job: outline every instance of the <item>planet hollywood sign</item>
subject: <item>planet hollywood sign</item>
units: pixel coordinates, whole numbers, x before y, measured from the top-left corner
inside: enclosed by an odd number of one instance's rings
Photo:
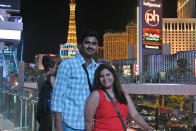
[[[160,41],[160,38],[161,36],[157,34],[152,34],[144,33],[144,36],[145,40],[152,41]]]
[[[161,3],[158,2],[158,0],[143,0],[143,9],[144,7],[143,11],[145,12],[143,12],[145,23],[146,23],[148,27],[155,27],[159,25],[161,21],[161,7],[162,7]]]
[[[151,10],[147,10],[145,14],[145,22],[150,26],[157,26],[160,22],[160,18],[159,14],[156,13],[156,10],[155,10],[149,9]]]
[[[161,45],[162,40],[161,33],[161,29],[146,28],[143,28],[143,45],[156,45],[161,46],[162,44]]]
[[[143,5],[149,7],[161,8],[161,4],[157,4],[148,2],[146,2],[144,0]],[[152,1],[154,2],[156,0]]]
[[[142,0],[140,7],[142,7],[142,40],[143,48],[148,49],[160,50],[162,45],[162,37],[161,39],[162,33],[162,29],[161,31],[162,25],[162,4],[161,0]]]

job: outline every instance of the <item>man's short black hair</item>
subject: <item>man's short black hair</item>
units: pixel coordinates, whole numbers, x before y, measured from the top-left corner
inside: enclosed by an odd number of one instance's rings
[[[81,37],[79,44],[83,44],[82,43],[85,38],[89,36],[92,37],[96,37],[96,38],[98,41],[99,44],[99,36],[97,32],[93,30],[89,30],[85,32],[84,32]]]

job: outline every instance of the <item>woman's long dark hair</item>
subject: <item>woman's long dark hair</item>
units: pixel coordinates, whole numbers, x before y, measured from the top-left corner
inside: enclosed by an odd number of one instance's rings
[[[55,66],[55,62],[50,56],[46,55],[47,56],[43,56],[42,60],[42,64],[46,73],[47,72],[49,71],[49,68],[53,68]]]
[[[114,94],[118,102],[120,102],[122,104],[127,104],[127,101],[123,92],[121,88],[121,85],[118,77],[116,72],[112,66],[108,64],[101,64],[96,70],[94,76],[93,86],[94,90],[100,89],[101,90],[105,91],[105,87],[104,89],[103,85],[101,85],[99,78],[100,77],[100,73],[103,69],[107,69],[108,70],[112,73],[114,78],[113,89]]]

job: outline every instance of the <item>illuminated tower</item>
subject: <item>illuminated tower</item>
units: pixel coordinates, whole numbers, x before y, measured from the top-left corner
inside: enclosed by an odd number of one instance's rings
[[[70,12],[69,23],[68,34],[67,43],[72,43],[76,45],[77,45],[76,29],[75,14],[75,5],[76,7],[75,1],[77,0],[70,0],[70,5],[69,3],[70,7]]]

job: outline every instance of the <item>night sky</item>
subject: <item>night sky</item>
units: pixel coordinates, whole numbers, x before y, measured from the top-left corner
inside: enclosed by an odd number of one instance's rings
[[[60,43],[66,43],[68,25],[69,17],[69,0],[57,0],[53,1],[45,0],[21,0],[21,14],[23,18],[24,28],[23,35],[24,33],[24,51],[23,58],[25,62],[33,62],[33,58],[36,54],[40,54],[53,53],[53,54],[58,53]],[[76,0],[76,20],[77,34],[78,38],[82,32],[88,29],[92,29],[97,31],[101,38],[105,31],[112,31],[116,32],[125,31],[126,25],[131,21],[135,21],[136,16],[136,12],[137,0]],[[176,6],[177,0],[163,0],[163,17],[168,18],[176,17]],[[102,45],[102,42],[99,44]]]

